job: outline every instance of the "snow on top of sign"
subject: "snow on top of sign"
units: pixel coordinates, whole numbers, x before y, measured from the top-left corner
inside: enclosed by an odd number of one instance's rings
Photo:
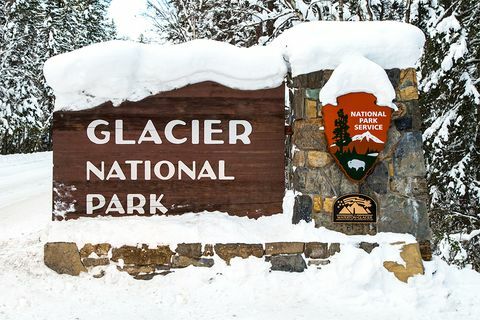
[[[286,31],[271,43],[280,47],[289,62],[292,75],[295,76],[323,69],[334,69],[343,61],[344,57],[353,54],[364,56],[385,69],[414,67],[421,56],[425,39],[423,32],[415,26],[404,23],[388,21],[345,22],[324,21],[318,21],[300,24]]]
[[[411,25],[397,22],[331,22],[320,21],[299,24],[283,33],[269,45],[246,48],[239,48],[229,44],[210,40],[196,40],[176,45],[143,44],[125,41],[111,41],[92,45],[67,53],[53,57],[45,63],[44,72],[47,82],[54,90],[56,97],[55,110],[79,110],[93,107],[110,100],[115,106],[126,100],[137,101],[156,93],[182,87],[186,85],[206,81],[214,81],[229,87],[244,90],[252,90],[276,87],[282,83],[287,71],[291,71],[293,76],[324,69],[334,69],[343,62],[346,56],[357,55],[363,56],[374,62],[384,69],[414,67],[421,55],[425,37],[419,29]]]
[[[370,93],[376,96],[377,100],[377,105],[390,107],[396,110],[397,108],[392,102],[395,97],[395,91],[385,71],[382,67],[366,58],[361,56],[350,56],[344,58],[340,65],[334,70],[330,78],[320,92],[320,100],[323,105],[329,104],[333,105],[337,105],[337,98],[347,93],[362,92]]]
[[[186,43],[175,45],[167,45],[143,44],[126,41],[111,41],[92,45],[51,58],[45,63],[44,73],[48,83],[54,90],[56,97],[55,110],[61,109],[76,110],[93,107],[110,100],[115,106],[126,100],[137,101],[155,93],[172,90],[191,84],[211,80],[236,89],[251,90],[276,87],[281,84],[287,71],[283,57],[272,47],[258,46],[247,48],[239,48],[229,44],[210,40],[195,40]]]

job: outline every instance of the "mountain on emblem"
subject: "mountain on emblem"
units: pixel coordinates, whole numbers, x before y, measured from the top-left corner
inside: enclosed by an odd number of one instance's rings
[[[352,136],[352,141],[363,141],[364,139],[368,142],[372,141],[379,144],[383,144],[385,143],[368,131],[367,131],[362,134],[356,135],[353,138]]]
[[[373,168],[379,154],[384,148],[387,137],[387,132],[390,124],[390,120],[392,109],[388,107],[378,106],[375,103],[376,99],[374,95],[366,93],[351,93],[337,98],[339,104],[336,106],[328,104],[322,107],[325,125],[325,132],[327,140],[329,152],[333,155],[336,161],[348,177],[355,181],[362,181]]]
[[[365,195],[361,194],[352,194],[346,195],[340,197],[335,201],[333,211],[333,222],[344,222],[363,223],[376,222],[376,211],[377,205],[373,199]]]

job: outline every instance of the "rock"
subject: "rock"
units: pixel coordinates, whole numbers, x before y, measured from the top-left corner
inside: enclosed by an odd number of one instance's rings
[[[304,250],[305,257],[315,259],[325,259],[329,257],[330,255],[328,249],[328,244],[326,243],[314,242],[309,242],[305,244],[305,252]]]
[[[156,270],[157,269],[153,266],[145,266],[129,265],[131,266],[127,266],[121,267],[117,266],[117,270],[118,270],[122,272],[126,272],[130,275],[135,276],[141,274],[147,274],[154,273]]]
[[[431,233],[429,225],[427,207],[426,202],[416,199],[404,197],[396,194],[388,193],[380,201],[382,205],[380,215],[377,225],[378,232],[384,232],[407,233],[414,235],[419,241],[430,239]]]
[[[136,275],[135,274],[134,279],[139,280],[150,280],[157,276],[165,276],[168,274],[173,273],[173,271],[165,271],[157,273],[157,272],[146,274],[142,274]]]
[[[406,101],[415,100],[419,98],[418,94],[416,74],[416,70],[413,68],[409,68],[404,70],[401,70],[400,75],[400,80],[397,93],[397,100],[402,101]]]
[[[372,235],[376,234],[376,230],[375,225],[374,223],[338,223],[333,223],[330,225],[325,227],[331,230],[332,230],[343,233],[347,235]]]
[[[305,173],[307,173],[306,177],[304,192],[310,193],[329,194],[331,193],[330,189],[328,185],[325,181],[325,177],[323,171],[316,169],[310,169]]]
[[[380,246],[378,245],[380,244],[376,243],[360,242],[359,247],[360,248],[364,250],[366,252],[370,254],[373,249]]]
[[[317,101],[315,100],[310,99],[306,98],[304,103],[305,105],[305,115],[307,119],[312,119],[317,117]]]
[[[293,159],[293,163],[292,161],[293,166],[298,167],[304,166],[305,164],[305,153],[304,151],[296,150],[294,152]]]
[[[407,107],[407,113],[412,119],[412,130],[417,131],[422,131],[422,120],[421,109],[420,109],[418,100],[411,100],[413,101],[404,102]]]
[[[391,117],[392,120],[394,120],[402,117],[406,115],[407,115],[408,108],[407,106],[407,102],[399,102],[397,101],[393,103],[397,106],[397,110],[393,111]]]
[[[330,213],[321,212],[319,213],[314,213],[313,212],[312,217],[315,221],[315,226],[316,228],[323,227],[333,230],[334,226],[333,222],[332,221],[332,214]]]
[[[402,131],[412,129],[413,125],[413,121],[411,116],[406,116],[394,120],[394,123],[396,127],[399,131]]]
[[[80,257],[82,258],[86,258],[91,255],[90,254],[95,252],[95,247],[93,244],[89,243],[86,243],[79,251]]]
[[[333,209],[334,203],[336,199],[337,198],[328,198],[328,197],[324,199],[323,204],[323,209],[324,211],[329,213],[333,213]]]
[[[306,186],[307,177],[308,169],[304,167],[297,167],[294,172],[293,175],[293,185],[294,189],[300,192],[305,192]]]
[[[394,176],[390,183],[390,189],[393,191],[405,196],[412,197],[418,197],[424,200],[427,200],[428,194],[428,188],[426,180],[424,177],[398,177]]]
[[[333,162],[333,161],[329,153],[321,151],[308,151],[307,156],[307,165],[313,168],[318,168],[323,167]]]
[[[178,244],[176,249],[175,252],[180,255],[192,258],[200,258],[202,255],[202,247],[201,243],[180,243],[182,244]]]
[[[307,268],[306,264],[304,260],[300,254],[296,254],[294,255],[284,255],[272,256],[270,260],[271,266],[271,270],[274,271],[299,272],[303,272]]]
[[[393,155],[393,161],[395,176],[408,177],[425,177],[426,173],[426,168],[425,168],[423,152],[422,136],[420,132],[406,132],[400,140]]]
[[[333,256],[335,254],[340,252],[340,244],[338,243],[331,243],[329,246],[328,250],[329,254],[329,256]]]
[[[323,173],[323,180],[319,183],[321,183],[321,191],[316,193],[320,193],[326,197],[332,197],[345,194],[352,193],[356,193],[359,191],[359,187],[357,183],[350,181],[347,177],[341,170],[339,166],[336,162],[332,162],[332,163],[318,170]]]
[[[110,263],[109,258],[83,258],[82,261],[83,265],[88,268],[88,267],[92,267],[108,265]]]
[[[302,220],[309,222],[312,220],[312,200],[310,196],[306,195],[297,195],[295,198],[292,220],[292,224],[297,224]]]
[[[66,274],[74,276],[78,276],[81,272],[85,272],[87,271],[84,265],[82,264],[77,246],[75,243],[57,242],[50,243],[46,243],[44,246],[44,261],[45,265],[56,272],[60,274]]]
[[[105,270],[99,270],[101,271],[97,274],[95,274],[94,273],[93,278],[99,279],[97,278],[101,278],[105,276]]]
[[[358,192],[358,187],[353,183],[349,182],[340,169],[336,168],[336,164],[332,163],[331,165],[327,165],[322,168],[313,168],[297,167],[293,176],[293,181],[294,189],[302,193],[319,194],[325,197],[331,197],[341,193],[345,193]]]
[[[397,88],[399,84],[400,80],[400,69],[396,68],[392,69],[389,69],[385,70],[390,81],[393,87],[393,88]]]
[[[119,248],[114,248],[112,251],[112,260],[117,262],[122,258],[125,264],[131,264],[143,266],[150,265],[169,265],[171,261],[171,257],[174,253],[170,250],[169,246],[159,246],[155,249],[149,249],[147,245],[142,245],[142,248],[135,247],[131,246],[123,246]]]
[[[205,258],[193,258],[185,256],[179,255],[175,255],[177,256],[173,256],[172,263],[172,268],[184,268],[189,266],[202,267],[211,267],[215,264],[213,259]]]
[[[407,87],[403,89],[400,89],[397,93],[396,99],[400,101],[406,101],[417,100],[419,99],[418,90],[416,87],[410,86],[412,87]]]
[[[266,243],[265,246],[265,254],[268,255],[291,254],[299,254],[303,253],[305,244],[302,242],[275,242],[271,243]]]
[[[316,259],[310,259],[308,262],[308,266],[314,265],[317,266],[322,266],[330,264],[330,260]]]
[[[92,253],[95,253],[98,257],[107,256],[111,248],[111,245],[107,243],[103,243],[94,245],[90,243],[88,243],[84,245],[84,247],[80,250],[80,254],[81,258],[85,258],[89,257]]]
[[[378,162],[373,171],[364,181],[361,185],[360,189],[363,193],[365,189],[366,190],[371,191],[382,194],[386,194],[388,190],[389,184],[389,180],[388,169],[384,162]]]
[[[316,89],[306,88],[306,98],[317,101],[319,98],[320,89],[318,88]]]
[[[293,87],[298,88],[322,88],[328,80],[332,74],[333,70],[321,70],[319,71],[315,71],[307,74],[299,75],[293,78],[293,82],[292,83]]]
[[[400,256],[405,262],[405,266],[396,262],[390,261],[385,261],[383,264],[388,271],[393,272],[395,276],[401,281],[407,283],[409,278],[415,275],[424,274],[424,268],[420,251],[419,246],[416,242],[412,244],[408,244],[403,246],[401,250]]]
[[[430,241],[426,240],[427,241],[423,241],[419,242],[419,247],[423,261],[431,261],[432,259],[432,250]]]
[[[308,120],[295,120],[294,125],[293,144],[297,146],[299,149],[306,150],[326,150],[326,142],[325,135],[323,129],[323,121],[320,119],[310,119]]]
[[[203,254],[203,256],[214,256],[214,248],[212,244],[205,244]]]
[[[304,119],[305,117],[304,101],[305,99],[305,90],[304,88],[300,88],[298,89],[294,89],[293,92],[293,98],[292,102],[293,110],[295,117],[296,120]]]
[[[383,160],[392,156],[392,154],[402,135],[396,128],[395,126],[391,126],[388,131],[388,138],[384,148],[379,154],[378,158],[379,160]]]
[[[222,259],[229,265],[232,258],[239,257],[245,259],[252,256],[259,258],[263,257],[264,253],[263,246],[262,244],[251,244],[234,243],[230,244],[215,244],[214,248],[217,255]]]
[[[322,210],[322,197],[319,195],[314,195],[313,198],[313,211],[318,213],[319,212]]]

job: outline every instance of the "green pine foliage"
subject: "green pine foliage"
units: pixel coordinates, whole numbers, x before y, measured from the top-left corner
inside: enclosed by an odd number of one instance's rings
[[[46,84],[42,71],[44,62],[51,56],[73,50],[89,44],[114,38],[115,31],[111,22],[107,21],[106,16],[109,1],[99,0],[9,0],[0,4],[0,153],[34,152],[51,148],[51,118],[54,100],[51,90]]]
[[[348,123],[348,115],[344,113],[343,109],[341,109],[337,112],[338,117],[335,121],[335,129],[333,130],[335,143],[338,148],[340,153],[343,153],[343,148],[349,145],[352,140],[348,131],[349,128]]]

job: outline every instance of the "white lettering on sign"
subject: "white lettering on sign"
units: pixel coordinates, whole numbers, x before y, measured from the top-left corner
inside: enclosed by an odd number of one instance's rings
[[[115,120],[112,128],[109,122],[101,119],[91,121],[86,130],[88,139],[95,144],[102,145],[110,142],[120,145],[152,144],[159,145],[167,143],[174,145],[190,144],[195,145],[202,144],[217,145],[228,144],[232,145],[241,144],[247,145],[251,144],[250,136],[253,130],[251,123],[245,120],[230,120],[225,123],[220,120],[192,120],[188,123],[182,120],[172,120],[166,123],[164,127],[159,129],[152,120],[147,120],[139,136],[124,135],[125,131],[124,120]],[[171,180],[221,180],[228,181],[235,180],[234,176],[227,175],[227,166],[224,159],[213,162],[206,160],[195,160],[187,162],[179,160],[174,162],[166,160],[157,161],[132,159],[123,161],[98,162],[86,161],[86,181],[149,181],[153,179],[162,181]],[[118,195],[114,193],[108,200],[103,194],[86,194],[86,214],[146,214],[168,213],[168,209],[161,203],[165,195],[150,194],[147,198],[144,194],[133,193],[127,194],[125,199],[120,199]]]
[[[153,164],[153,171],[151,161],[127,160],[121,164],[117,161],[106,165],[105,161],[102,161],[97,165],[88,160],[86,163],[86,180],[89,181],[95,180],[94,177],[101,181],[118,180],[128,180],[132,181],[143,180],[147,181],[151,180],[151,172],[159,180],[169,180],[174,179],[179,180],[183,180],[185,176],[193,180],[199,180],[202,178],[209,178],[212,180],[234,180],[235,177],[226,175],[225,160],[221,160],[213,167],[209,161],[204,161],[202,165],[197,165],[197,161],[192,161],[190,165],[180,160],[175,163],[165,160]],[[144,174],[139,176],[139,171]],[[218,178],[215,172],[216,170],[218,173]]]
[[[131,214],[135,213],[144,214],[147,201],[147,198],[141,194],[127,194],[126,199],[127,212],[125,209],[117,194],[113,194],[108,203],[107,208],[103,211],[106,213],[127,214]],[[105,196],[98,194],[86,194],[86,214],[103,213],[100,210],[104,208],[107,203]],[[156,194],[150,194],[148,199],[149,201],[149,214],[155,214],[159,211],[164,214],[169,211],[161,202],[164,195],[157,196]]]
[[[359,124],[354,124],[354,130],[368,131],[383,130],[383,125],[378,123],[378,117],[387,117],[385,111],[351,111],[349,116],[359,118],[358,121]]]
[[[245,144],[250,144],[251,142],[249,137],[252,132],[252,127],[251,123],[245,120],[228,120],[228,140],[223,140],[220,135],[224,131],[217,126],[223,123],[221,120],[203,120],[203,144],[237,144],[238,140]],[[135,139],[128,139],[124,138],[124,125],[123,120],[115,120],[113,131],[115,144],[142,144],[144,143],[163,144],[159,131],[151,119],[147,121],[140,135]],[[201,128],[199,120],[192,120],[190,124],[189,137],[178,137],[173,134],[175,128],[181,126],[186,127],[187,123],[181,120],[171,120],[165,126],[163,131],[165,140],[172,144],[182,144],[187,143],[196,144],[200,144],[200,132]],[[110,142],[112,132],[103,130],[96,134],[97,127],[111,125],[108,121],[99,119],[91,122],[87,128],[87,136],[90,141],[96,144],[105,144]]]

